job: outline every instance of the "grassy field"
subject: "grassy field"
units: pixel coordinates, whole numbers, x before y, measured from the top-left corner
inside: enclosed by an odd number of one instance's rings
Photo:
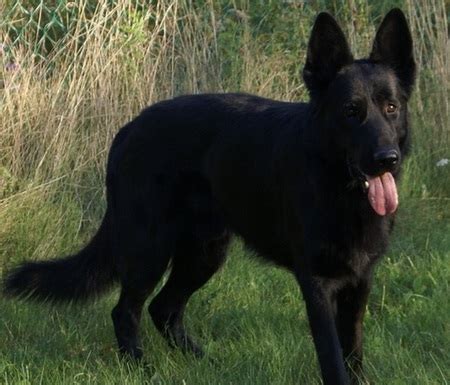
[[[378,269],[365,323],[365,362],[368,378],[375,384],[447,384],[450,380],[449,349],[450,344],[449,297],[450,267],[450,165],[441,160],[450,158],[450,49],[448,37],[449,1],[442,0],[366,1],[353,1],[344,6],[339,1],[195,1],[149,1],[147,6],[129,1],[55,1],[52,8],[37,0],[6,0],[0,6],[0,274],[22,259],[44,259],[76,251],[94,233],[105,208],[103,184],[106,153],[117,129],[151,102],[184,93],[242,91],[285,100],[306,100],[306,92],[301,77],[307,39],[315,14],[322,9],[334,13],[349,37],[357,57],[367,55],[376,28],[385,12],[393,6],[402,6],[411,24],[420,73],[411,105],[415,144],[411,158],[406,162],[401,189],[399,216],[390,249]],[[118,360],[110,313],[117,299],[117,291],[87,306],[69,305],[56,308],[0,298],[0,384],[203,384],[320,384],[318,367],[299,290],[291,274],[245,257],[247,253],[237,238],[224,269],[190,300],[186,324],[208,353],[202,361],[168,349],[144,313],[142,329],[146,363],[138,366]]]

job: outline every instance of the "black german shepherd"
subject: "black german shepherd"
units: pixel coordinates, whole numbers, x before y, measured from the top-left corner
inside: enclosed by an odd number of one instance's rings
[[[76,255],[57,260],[25,263],[9,273],[5,281],[6,294],[58,301],[84,299],[101,293],[118,280],[121,285],[120,299],[111,314],[120,351],[136,359],[143,354],[137,331],[143,305],[166,270],[171,269],[168,281],[149,306],[149,312],[157,328],[171,344],[198,355],[203,354],[183,327],[183,313],[190,296],[206,283],[222,264],[232,233],[238,234],[258,255],[293,272],[301,288],[325,385],[358,382],[362,364],[362,323],[375,263],[385,251],[398,203],[396,183],[401,163],[409,148],[407,105],[415,78],[412,38],[404,15],[398,8],[388,13],[378,30],[369,59],[354,60],[342,31],[334,19],[327,13],[319,14],[312,30],[303,76],[311,97],[309,104],[281,102],[244,94],[210,94],[180,97],[151,106],[120,130],[112,144],[107,167],[107,210],[100,228],[89,244]]]

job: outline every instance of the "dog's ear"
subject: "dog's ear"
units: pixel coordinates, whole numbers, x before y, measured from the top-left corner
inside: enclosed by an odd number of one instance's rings
[[[345,37],[341,29],[333,17],[329,13],[322,12],[317,17],[314,24],[309,42],[306,61],[303,72],[303,78],[308,89],[312,95],[325,89],[328,85],[335,77],[338,71],[343,67],[353,62],[353,57]]]
[[[386,15],[377,31],[370,56],[370,60],[377,63],[381,63],[387,65],[395,71],[402,87],[409,97],[414,83],[416,68],[413,53],[413,46],[411,34],[404,14],[399,8],[394,8]]]

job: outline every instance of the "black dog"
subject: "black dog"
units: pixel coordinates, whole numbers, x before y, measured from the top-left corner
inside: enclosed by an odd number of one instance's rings
[[[385,18],[378,30],[369,59],[354,60],[342,31],[330,15],[322,13],[317,17],[310,39],[303,75],[312,100],[308,104],[280,102],[243,94],[202,95],[180,97],[153,105],[120,130],[112,145],[107,168],[107,211],[98,232],[86,247],[77,254],[63,259],[23,264],[6,276],[5,289],[9,294],[56,301],[82,299],[101,293],[117,280],[121,285],[121,295],[112,317],[120,351],[137,359],[143,354],[137,333],[143,304],[170,265],[170,278],[148,307],[157,328],[171,343],[201,356],[201,351],[183,328],[183,312],[190,296],[208,281],[221,265],[232,233],[240,235],[249,247],[262,257],[294,272],[303,293],[324,384],[348,384],[351,378],[356,383],[361,370],[362,352],[362,323],[375,263],[385,251],[398,202],[396,183],[400,165],[409,148],[407,104],[414,83],[415,69],[410,32],[403,13],[395,8]],[[352,376],[347,373],[345,365],[349,366]]]

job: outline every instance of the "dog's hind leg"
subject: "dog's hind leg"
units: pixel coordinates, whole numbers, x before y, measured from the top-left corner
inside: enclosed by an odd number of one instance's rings
[[[154,237],[143,228],[139,229],[127,230],[126,244],[120,246],[118,251],[121,258],[120,274],[122,287],[119,301],[112,312],[112,317],[116,336],[120,352],[137,359],[141,358],[142,352],[138,331],[142,308],[145,301],[159,281],[166,270],[172,253],[171,246],[175,241],[159,230]]]
[[[194,238],[180,242],[177,246],[177,250],[173,260],[173,264],[170,276],[166,284],[149,306],[149,312],[157,328],[168,341],[171,346],[177,346],[186,352],[190,352],[198,356],[202,356],[203,352],[188,335],[183,324],[183,314],[187,303],[192,294],[206,283],[219,268],[225,259],[227,247],[231,236],[225,231],[220,238],[208,241],[201,241]]]

